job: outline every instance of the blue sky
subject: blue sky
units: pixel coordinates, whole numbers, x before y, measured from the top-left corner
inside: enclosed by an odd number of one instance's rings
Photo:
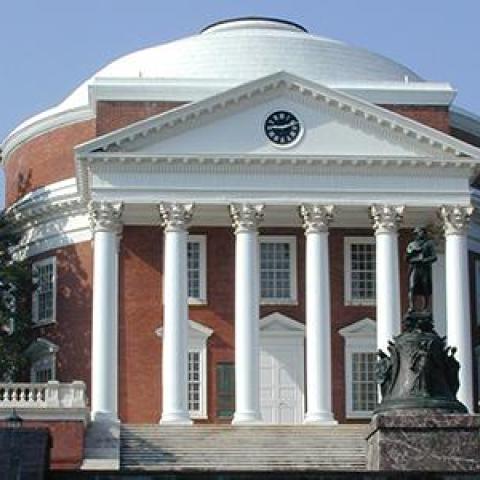
[[[478,19],[480,15],[480,2],[473,0],[403,0],[399,2],[380,0],[178,0],[171,1],[151,0],[17,0],[3,2],[1,10],[2,26],[0,41],[0,139],[4,138],[16,125],[30,116],[58,103],[85,79],[111,60],[135,50],[195,33],[208,24],[229,17],[255,15],[285,18],[302,24],[312,33],[335,38],[382,54],[406,65],[426,79],[450,82],[460,92],[455,103],[480,115],[480,55],[478,51]],[[3,198],[3,182],[0,177],[0,198]]]

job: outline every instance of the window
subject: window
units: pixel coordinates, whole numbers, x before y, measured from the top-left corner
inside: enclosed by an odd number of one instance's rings
[[[54,380],[55,376],[55,358],[54,354],[48,354],[48,355],[36,361],[32,364],[31,371],[31,382],[36,383],[45,383],[50,380]]]
[[[352,382],[351,397],[352,410],[356,412],[370,412],[374,410],[377,403],[377,386],[375,378],[376,354],[372,352],[353,352],[350,357],[352,374]]]
[[[207,344],[208,338],[212,335],[213,330],[189,319],[188,344],[188,406],[190,415],[192,419],[207,419]],[[163,337],[163,326],[155,331],[159,337]]]
[[[216,371],[217,401],[217,418],[224,418],[229,419],[233,417],[235,406],[235,372],[234,363],[230,362],[224,362],[220,363],[217,363]]]
[[[376,407],[378,400],[378,387],[375,379],[376,361],[376,325],[374,321],[368,318],[365,318],[341,329],[339,332],[344,338],[345,342],[345,374],[346,410],[347,418],[361,418],[370,417]]]
[[[191,414],[197,414],[201,413],[202,399],[202,378],[203,376],[201,360],[201,352],[197,351],[188,351],[188,408]]]
[[[345,303],[348,305],[374,305],[376,293],[376,246],[374,237],[346,237],[344,253],[345,255]]]
[[[263,304],[286,304],[296,303],[297,298],[296,285],[296,237],[262,236],[260,239],[260,283],[261,299]]]
[[[38,338],[30,344],[24,353],[30,362],[30,381],[34,383],[45,383],[56,378],[56,353],[59,351],[58,346],[46,339],[42,338]]]
[[[56,257],[52,257],[33,263],[32,267],[32,271],[34,278],[35,289],[33,294],[32,305],[32,322],[37,325],[41,325],[55,322],[56,306]]]
[[[188,288],[189,304],[204,304],[207,302],[206,293],[206,236],[202,235],[190,235],[187,244],[187,260],[188,282]]]

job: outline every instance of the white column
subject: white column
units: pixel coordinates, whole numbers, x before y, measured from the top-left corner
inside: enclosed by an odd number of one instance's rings
[[[93,242],[94,254],[93,277],[91,374],[92,374],[91,395],[91,416],[93,421],[118,421],[118,245],[121,226],[122,203],[95,202],[91,201],[89,205],[90,219],[94,237]]]
[[[388,341],[401,332],[401,312],[399,266],[398,235],[398,228],[402,219],[404,206],[372,205],[371,212],[376,239],[376,317],[377,339],[377,348],[387,351]]]
[[[187,243],[188,237],[187,226],[191,219],[193,209],[193,205],[171,204],[161,204],[159,208],[164,227],[164,288],[163,295],[164,311],[163,326],[162,389],[163,409],[160,424],[191,424],[188,408],[188,298],[187,275]]]
[[[236,238],[235,261],[235,397],[235,411],[232,423],[237,424],[247,424],[261,422],[259,380],[260,375],[259,328],[259,249],[257,228],[263,217],[263,205],[244,205],[231,205],[230,209]]]
[[[441,217],[443,218],[446,243],[445,261],[446,279],[447,332],[448,345],[458,348],[456,357],[460,364],[459,378],[460,386],[457,398],[473,413],[473,375],[471,329],[471,321],[469,287],[467,233],[470,217],[473,211],[472,207],[452,206],[443,206],[441,210]]]
[[[306,281],[306,375],[307,410],[304,423],[313,424],[335,424],[332,410],[331,349],[330,274],[329,263],[328,226],[332,218],[333,206],[309,205],[301,205],[300,210],[304,225],[306,238],[306,253],[305,257]]]

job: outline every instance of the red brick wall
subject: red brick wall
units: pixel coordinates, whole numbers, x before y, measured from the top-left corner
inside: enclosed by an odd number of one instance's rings
[[[43,186],[75,176],[74,154],[73,147],[95,137],[95,122],[93,120],[78,123],[57,129],[39,136],[20,146],[12,153],[5,165],[6,202],[7,206],[27,193]]]
[[[448,107],[444,106],[430,106],[398,105],[382,105],[382,107],[414,120],[441,131],[448,134],[450,133],[450,125]]]
[[[161,413],[161,340],[153,333],[162,323],[162,285],[163,235],[160,228],[126,226],[123,233],[120,275],[120,290],[123,294],[120,301],[120,414],[122,421],[133,423],[149,423],[158,421]],[[191,234],[207,234],[207,292],[208,306],[190,306],[189,318],[213,329],[213,333],[208,342],[208,411],[209,421],[215,421],[216,411],[216,362],[234,361],[234,266],[235,244],[234,236],[230,228],[196,228],[191,230]],[[336,418],[340,421],[345,421],[344,339],[337,333],[339,329],[367,316],[375,320],[375,307],[346,306],[344,300],[344,236],[372,236],[372,230],[347,230],[331,228],[330,249],[332,303],[332,352],[333,402]],[[262,234],[295,235],[297,239],[297,264],[298,306],[261,306],[261,316],[278,311],[303,323],[305,317],[304,286],[305,243],[303,230],[299,228],[262,229]],[[400,234],[400,251],[404,251],[408,237],[407,231]],[[401,285],[405,286],[406,266],[401,261]],[[406,303],[406,290],[402,288],[403,305]]]
[[[57,261],[57,282],[56,323],[41,327],[34,327],[34,336],[46,338],[61,347],[57,354],[57,380],[64,382],[70,382],[74,380],[81,380],[90,385],[91,349],[91,316],[92,254],[90,241],[52,250],[32,259],[35,260],[56,255]]]
[[[97,104],[97,126],[96,130],[97,136],[99,136],[126,126],[133,123],[144,119],[167,111],[182,105],[185,102],[170,102],[166,101],[154,102],[128,101],[99,101]]]
[[[40,421],[24,420],[23,427],[30,428],[48,428],[51,436],[52,446],[50,453],[51,469],[76,470],[82,465],[84,452],[84,443],[85,425],[80,421]],[[0,422],[0,425],[4,426],[5,422]]]

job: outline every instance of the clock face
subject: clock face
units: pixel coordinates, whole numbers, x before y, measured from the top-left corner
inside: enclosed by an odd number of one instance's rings
[[[301,124],[295,115],[287,111],[279,110],[270,114],[265,121],[264,130],[268,138],[274,143],[278,145],[288,145],[293,143],[299,136],[301,132]]]

